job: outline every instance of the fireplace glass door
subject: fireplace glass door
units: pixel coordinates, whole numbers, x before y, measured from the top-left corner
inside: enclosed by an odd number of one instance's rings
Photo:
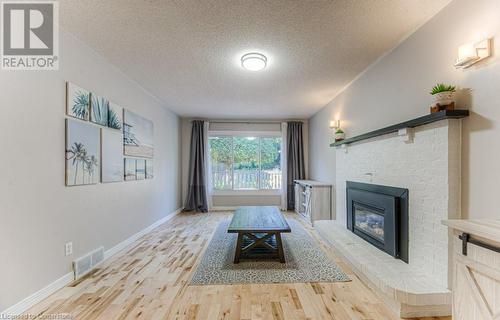
[[[384,244],[384,214],[383,210],[362,205],[358,203],[354,203],[354,228],[364,233],[378,241]]]

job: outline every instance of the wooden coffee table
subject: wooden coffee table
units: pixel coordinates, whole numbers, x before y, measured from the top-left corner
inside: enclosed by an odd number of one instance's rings
[[[237,208],[228,229],[228,233],[238,233],[237,242],[234,259],[234,263],[239,263],[241,259],[278,259],[281,263],[285,262],[281,233],[289,233],[291,230],[286,220],[277,207],[273,206],[246,206]]]

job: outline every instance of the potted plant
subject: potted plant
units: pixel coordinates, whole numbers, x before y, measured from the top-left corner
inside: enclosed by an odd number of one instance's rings
[[[456,87],[451,85],[447,85],[442,83],[440,83],[432,88],[430,94],[434,96],[435,100],[435,106],[431,108],[431,112],[435,112],[443,110],[454,110],[454,104]]]
[[[345,139],[345,134],[343,130],[339,128],[338,128],[335,133],[335,142],[337,142],[341,141]]]

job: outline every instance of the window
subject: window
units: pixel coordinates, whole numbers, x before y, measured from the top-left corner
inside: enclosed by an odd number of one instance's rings
[[[260,137],[244,136],[211,136],[209,140],[211,160],[212,180],[213,189],[218,190],[276,190],[281,189],[281,137],[264,136]]]

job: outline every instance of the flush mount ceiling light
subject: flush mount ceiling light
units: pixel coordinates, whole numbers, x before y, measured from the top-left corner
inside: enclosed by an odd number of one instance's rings
[[[266,67],[267,63],[267,57],[262,54],[258,53],[247,53],[241,57],[241,64],[244,69],[251,71],[258,71],[262,70]]]

